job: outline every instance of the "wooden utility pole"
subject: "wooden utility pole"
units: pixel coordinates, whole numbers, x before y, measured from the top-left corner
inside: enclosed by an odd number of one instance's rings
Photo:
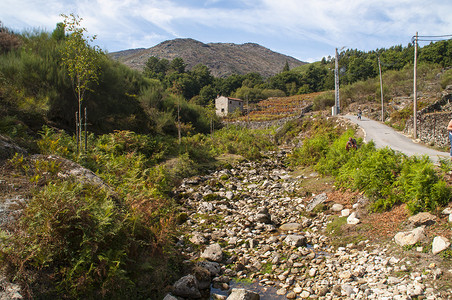
[[[79,140],[80,142],[79,136],[80,132],[79,134],[79,120],[78,113],[77,110],[75,114],[76,128],[76,138],[77,152],[77,156],[79,153],[80,149],[79,147],[80,145]]]
[[[413,135],[414,139],[417,139],[417,47],[418,37],[418,33],[417,31],[414,40],[414,70],[413,91],[414,89],[413,95],[414,99],[413,104]]]
[[[382,81],[381,64],[380,59],[378,56],[379,73],[380,79],[380,83],[381,101],[381,122],[384,122],[384,105],[383,88]]]
[[[85,140],[85,154],[87,151],[87,109],[85,105],[84,112],[85,116],[84,117],[84,121],[85,137],[84,136]]]

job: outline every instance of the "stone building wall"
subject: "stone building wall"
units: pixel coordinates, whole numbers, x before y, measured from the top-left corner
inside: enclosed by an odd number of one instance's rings
[[[428,145],[440,147],[446,147],[451,146],[448,137],[447,126],[452,117],[452,86],[448,86],[441,99],[429,106],[421,110],[417,114],[417,136],[422,142]],[[413,136],[413,117],[407,121],[404,132],[409,135]]]

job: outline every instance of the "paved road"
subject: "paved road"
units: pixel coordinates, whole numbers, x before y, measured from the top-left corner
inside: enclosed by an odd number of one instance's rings
[[[345,115],[344,117],[359,125],[365,131],[365,137],[364,141],[367,142],[373,140],[377,148],[382,148],[387,146],[393,149],[401,152],[409,156],[416,155],[421,156],[427,154],[434,163],[438,163],[440,158],[449,158],[450,156],[448,152],[437,151],[416,143],[406,136],[399,133],[393,129],[379,122],[363,117],[362,120],[358,120],[356,115]]]

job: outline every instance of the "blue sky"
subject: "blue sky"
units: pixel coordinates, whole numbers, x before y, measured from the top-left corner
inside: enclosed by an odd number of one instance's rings
[[[257,43],[272,50],[307,62],[318,61],[323,57],[334,56],[335,48],[346,48],[366,51],[398,45],[406,46],[411,40],[416,31],[421,35],[452,35],[452,1],[444,0],[263,0],[71,0],[0,0],[0,21],[7,27],[17,32],[29,31],[35,29],[52,32],[58,22],[62,21],[61,13],[68,14],[73,13],[83,18],[82,24],[88,31],[89,35],[97,35],[96,44],[106,51],[110,52],[135,48],[148,48],[166,40],[177,38],[192,38],[205,43],[214,42],[235,43],[239,44],[249,42]]]

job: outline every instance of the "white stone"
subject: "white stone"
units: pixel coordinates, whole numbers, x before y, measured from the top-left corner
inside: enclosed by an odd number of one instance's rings
[[[432,252],[434,255],[446,249],[450,246],[450,243],[448,239],[444,237],[438,236],[434,238],[432,245]]]
[[[306,298],[310,297],[310,293],[309,292],[304,290],[300,295],[300,296],[302,299],[306,299]]]
[[[350,214],[347,219],[347,224],[351,225],[355,225],[359,223],[360,223],[360,221],[357,217],[357,216],[356,212],[354,212]]]
[[[344,206],[341,204],[335,203],[334,205],[333,203],[332,209],[331,207],[332,211],[337,212],[341,211],[341,209],[342,211]]]
[[[317,271],[317,269],[315,268],[311,268],[309,271],[309,275],[310,277],[314,277],[316,275]]]
[[[344,217],[348,217],[350,214],[350,209],[343,209],[341,212],[341,216]]]
[[[412,245],[416,244],[416,243],[425,238],[424,232],[424,228],[422,227],[418,227],[408,232],[400,232],[395,235],[394,239],[395,241],[399,246]]]
[[[449,208],[445,208],[442,212],[442,214],[446,214],[444,215],[450,214],[448,215],[452,214],[452,208],[448,207]]]

